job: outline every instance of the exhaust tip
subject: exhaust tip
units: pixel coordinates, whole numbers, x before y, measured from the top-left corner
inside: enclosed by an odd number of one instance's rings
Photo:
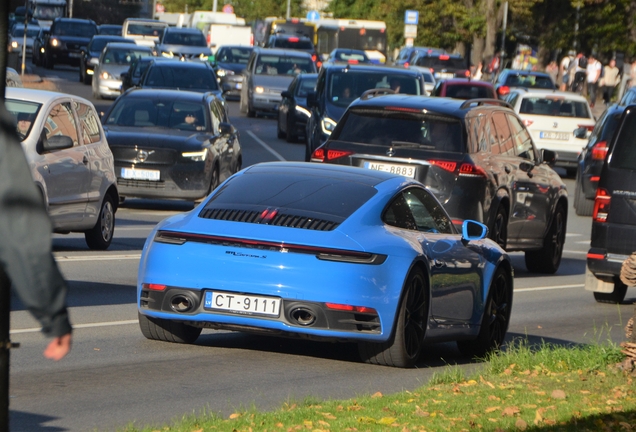
[[[173,311],[180,313],[185,313],[191,311],[195,306],[195,302],[188,296],[179,294],[174,296],[173,296],[170,302],[170,306]]]
[[[297,308],[292,311],[290,315],[293,320],[298,324],[302,326],[308,326],[313,325],[316,321],[316,317],[314,313],[310,310],[306,308]]]

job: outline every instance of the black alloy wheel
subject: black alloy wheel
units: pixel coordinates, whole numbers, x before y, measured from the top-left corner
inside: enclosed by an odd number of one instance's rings
[[[505,250],[507,242],[508,219],[508,215],[506,210],[502,203],[500,204],[497,210],[497,213],[493,222],[489,237]]]
[[[536,273],[554,274],[559,268],[565,241],[566,231],[567,215],[563,205],[558,204],[549,229],[544,239],[544,246],[539,250],[525,252],[525,261],[527,269],[531,272]]]

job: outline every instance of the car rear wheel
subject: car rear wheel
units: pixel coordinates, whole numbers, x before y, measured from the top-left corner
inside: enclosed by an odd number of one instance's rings
[[[361,359],[367,363],[404,368],[409,368],[414,366],[420,354],[425,334],[428,315],[428,287],[423,272],[418,269],[413,269],[408,277],[398,311],[398,316],[392,340],[382,343],[359,342],[358,348]]]
[[[594,200],[588,200],[585,195],[580,177],[577,171],[575,186],[575,191],[574,206],[576,214],[580,216],[591,216],[593,212]]]
[[[106,250],[111,244],[114,232],[115,220],[115,208],[113,204],[113,198],[108,194],[104,197],[98,219],[94,227],[85,232],[85,240],[90,249],[99,250]]]
[[[565,240],[566,230],[566,213],[562,205],[558,205],[549,229],[546,235],[542,249],[534,251],[527,251],[525,254],[525,261],[527,269],[531,272],[538,273],[554,274],[558,270],[562,255]]]
[[[256,113],[251,104],[250,101],[249,97],[248,96],[247,103],[247,117],[252,118],[256,117]]]
[[[508,215],[504,205],[499,205],[496,215],[491,228],[489,237],[505,250],[506,247],[507,239],[508,219]]]
[[[614,290],[610,293],[594,292],[594,297],[597,302],[601,303],[618,304],[622,303],[626,295],[627,289],[629,287],[620,281],[614,283]]]
[[[510,281],[510,277],[504,269],[499,268],[495,274],[489,290],[488,297],[484,310],[482,321],[479,333],[476,339],[465,341],[457,341],[458,348],[463,355],[471,358],[478,357],[482,358],[490,352],[494,351],[499,349],[503,342],[507,331],[510,319],[512,303],[512,287]]]
[[[147,339],[186,344],[190,344],[195,342],[201,333],[202,329],[178,322],[150,317],[138,313],[138,319],[140,328],[142,333]]]

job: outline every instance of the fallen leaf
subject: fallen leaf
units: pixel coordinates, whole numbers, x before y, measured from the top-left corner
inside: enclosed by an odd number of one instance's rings
[[[357,405],[353,405],[353,406],[346,407],[348,411],[358,411],[362,409],[362,407]]]
[[[544,423],[547,425],[551,426],[556,424],[557,422],[554,420],[550,419],[546,419],[545,418]]]
[[[375,419],[368,417],[358,417],[358,422],[363,423],[376,423]]]
[[[542,326],[538,325],[537,327],[538,329],[542,329]]]
[[[554,399],[566,399],[566,395],[564,391],[559,389],[556,389],[558,390],[554,390],[551,394],[551,397]]]
[[[480,381],[485,384],[487,385],[493,389],[496,387],[491,383],[487,381],[481,376],[480,377]]]
[[[381,392],[377,392],[375,393],[370,397],[375,398],[381,398],[383,396]]]
[[[192,432],[203,432],[203,429],[199,429],[191,431]]]
[[[496,407],[489,407],[485,409],[485,412],[488,413],[495,412],[493,411],[499,410],[502,408],[500,407],[494,406]]]
[[[618,403],[619,402],[609,399],[606,402],[607,405],[614,405]]]
[[[519,408],[515,406],[510,406],[512,407],[506,407],[502,412],[502,416],[513,416],[516,414],[520,413],[520,409]]]
[[[397,419],[393,417],[383,417],[376,423],[384,425],[390,425],[394,423]]]
[[[335,420],[336,418],[333,414],[329,413],[321,413],[325,418],[331,420]]]
[[[303,422],[304,426],[311,429],[312,427],[313,429],[313,422],[308,420],[304,420]]]
[[[229,419],[235,419],[240,417],[242,415],[239,413],[232,413],[229,417]]]
[[[415,414],[417,416],[423,417],[427,417],[430,416],[430,413],[422,410],[418,407],[416,407]]]
[[[581,390],[580,393],[583,394],[589,394],[592,392],[585,390]]]
[[[276,427],[280,428],[284,427],[283,423],[280,422],[276,424]]]
[[[623,429],[627,430],[631,430],[633,429],[631,425],[629,423],[625,422],[621,422],[619,423],[623,428]]]
[[[522,419],[518,419],[515,424],[516,428],[522,431],[524,431],[526,430],[528,426],[527,422]]]
[[[330,424],[327,422],[322,420],[318,420],[317,423],[323,426],[330,427]]]
[[[489,418],[487,419],[491,422],[496,422],[494,423],[498,422],[498,419],[493,418]]]
[[[542,411],[543,411],[542,409],[538,409],[535,414],[534,424],[537,425],[539,425],[543,420]]]

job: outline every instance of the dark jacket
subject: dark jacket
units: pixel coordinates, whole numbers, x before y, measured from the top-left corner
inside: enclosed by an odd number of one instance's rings
[[[51,223],[42,202],[42,198],[34,183],[22,149],[17,137],[15,123],[2,102],[0,104],[0,265],[12,283],[12,287],[27,308],[41,324],[43,333],[48,336],[57,337],[72,332],[66,307],[67,284],[60,272],[51,252]]]

